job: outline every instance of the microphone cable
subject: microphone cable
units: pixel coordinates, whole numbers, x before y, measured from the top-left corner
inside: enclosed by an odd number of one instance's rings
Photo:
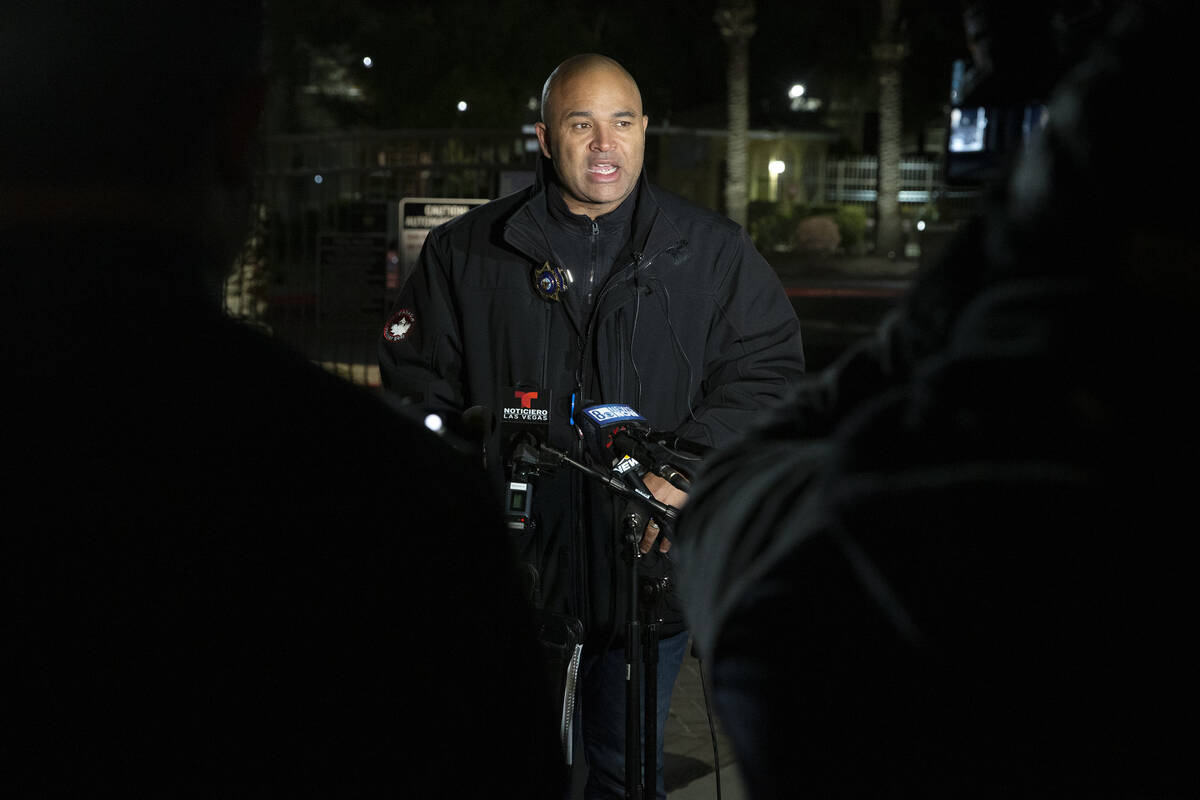
[[[635,267],[633,279],[635,294],[635,305],[629,351],[635,378],[635,405],[640,409],[642,398],[642,382],[636,359],[635,347],[638,322],[640,314],[641,296],[641,286],[638,276],[642,253],[634,253]]]
[[[688,408],[688,415],[691,420],[698,422],[692,402],[691,385],[694,373],[692,365],[674,327],[671,317],[669,291],[661,281],[657,281],[661,291],[664,315],[676,349],[687,368],[687,380],[684,394]]]
[[[713,749],[716,792],[717,800],[721,800],[721,784],[719,751],[717,737],[707,690],[707,683],[705,679],[704,664],[703,660],[696,654],[701,687],[709,731]],[[695,655],[695,646],[693,641],[693,651]]]

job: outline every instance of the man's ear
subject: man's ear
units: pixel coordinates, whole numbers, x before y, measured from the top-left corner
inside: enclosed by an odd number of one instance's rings
[[[549,132],[547,127],[544,122],[538,121],[534,126],[542,153],[547,158],[552,160],[552,157],[549,142]]]

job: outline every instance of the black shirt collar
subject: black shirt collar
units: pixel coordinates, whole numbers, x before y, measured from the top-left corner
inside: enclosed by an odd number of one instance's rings
[[[555,179],[550,179],[547,183],[546,193],[549,218],[555,225],[568,230],[590,235],[592,231],[592,220],[584,214],[574,214],[567,206],[560,187]],[[633,217],[636,205],[637,191],[633,191],[615,210],[594,219],[603,233],[628,227]]]

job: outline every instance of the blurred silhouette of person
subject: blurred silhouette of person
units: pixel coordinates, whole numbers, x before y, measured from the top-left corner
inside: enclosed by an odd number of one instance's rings
[[[798,393],[789,409],[709,463],[692,493],[677,535],[685,607],[697,646],[710,668],[717,712],[732,738],[751,797],[833,797],[1194,796],[1195,658],[1184,631],[1190,624],[1190,458],[1199,440],[1195,411],[1197,370],[1186,325],[1200,306],[1199,249],[1188,231],[1190,208],[1149,202],[1197,179],[1194,161],[1160,172],[1134,153],[1179,140],[1159,123],[1183,100],[1167,76],[1184,74],[1197,19],[1185,4],[1147,1],[1108,4],[1106,32],[1056,84],[1046,123],[988,206],[880,332]]]
[[[262,88],[263,11],[255,2],[38,2],[6,4],[0,51],[5,102],[0,130],[0,251],[4,266],[5,455],[4,634],[3,773],[8,797],[124,791],[132,795],[290,796],[303,792],[347,794],[368,787],[419,797],[482,797],[499,790],[525,797],[561,797],[565,778],[551,695],[529,605],[489,487],[477,465],[379,400],[221,313],[220,282],[246,235]]]

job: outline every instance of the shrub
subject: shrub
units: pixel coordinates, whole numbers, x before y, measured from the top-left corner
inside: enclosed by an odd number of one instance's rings
[[[790,250],[794,245],[794,230],[795,218],[777,203],[766,201],[752,201],[747,208],[748,224],[748,231],[757,248],[763,252]]]
[[[838,207],[834,216],[841,238],[842,246],[848,250],[852,250],[862,245],[864,242],[868,221],[865,207],[856,205],[843,205]]]
[[[834,218],[828,214],[804,217],[795,227],[795,239],[797,248],[805,252],[826,255],[831,255],[836,252],[841,243],[841,238],[838,226]]]
[[[769,201],[752,201],[748,207],[748,231],[757,248],[763,252],[789,251],[797,248],[815,252],[830,253],[840,248],[851,252],[864,244],[868,225],[867,209],[857,205],[798,207],[794,209]],[[826,221],[808,223],[812,219],[822,219]],[[836,239],[832,251],[829,244]]]

